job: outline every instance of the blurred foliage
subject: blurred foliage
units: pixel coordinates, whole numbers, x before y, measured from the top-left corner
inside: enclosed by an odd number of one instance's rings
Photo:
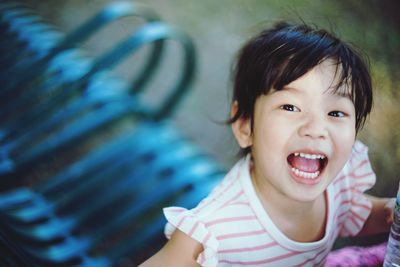
[[[394,0],[380,0],[350,1],[341,0],[337,2],[343,8],[343,12],[347,12],[353,19],[352,31],[351,38],[365,50],[371,59],[371,67],[375,91],[374,97],[375,105],[369,121],[360,136],[366,142],[370,148],[370,155],[373,165],[378,177],[377,186],[371,191],[378,195],[394,196],[397,190],[397,185],[400,178],[398,175],[398,169],[400,161],[400,110],[399,105],[400,99],[399,82],[400,66],[399,62],[400,58],[400,15],[397,10],[400,10],[400,1]]]

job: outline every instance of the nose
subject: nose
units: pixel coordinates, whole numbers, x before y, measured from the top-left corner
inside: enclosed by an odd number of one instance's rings
[[[299,135],[302,137],[306,137],[314,139],[323,139],[327,138],[328,134],[327,124],[326,117],[325,119],[322,115],[309,113],[305,114],[299,128]]]

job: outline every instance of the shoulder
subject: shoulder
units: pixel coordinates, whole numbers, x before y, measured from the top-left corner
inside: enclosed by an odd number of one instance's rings
[[[353,147],[351,155],[348,161],[332,183],[333,189],[333,196],[332,200],[334,207],[335,215],[342,226],[340,233],[341,236],[353,236],[359,232],[363,225],[371,210],[372,205],[369,199],[363,193],[373,187],[376,181],[376,175],[372,169],[368,155],[368,148],[362,142],[357,140]]]
[[[364,144],[361,140],[357,139],[356,141],[355,139],[355,142],[353,146],[353,152],[358,153],[364,153],[364,154],[368,152],[368,148],[367,145]]]
[[[368,147],[359,140],[356,140],[353,146],[352,151],[348,160],[342,169],[334,180],[334,184],[342,184],[342,182],[353,182],[359,179],[367,177],[370,178],[374,175],[368,154]]]
[[[350,162],[353,162],[366,161],[364,160],[369,161],[368,152],[368,148],[364,143],[359,140],[356,140],[353,146],[351,155]]]
[[[171,238],[163,248],[153,256],[139,266],[140,267],[156,267],[183,266],[191,266],[195,267],[200,266],[197,262],[197,258],[203,249],[202,245],[179,230],[176,230]]]
[[[240,179],[242,169],[246,167],[243,160],[241,160],[232,168],[224,178],[212,191],[206,198],[201,201],[197,207],[192,210],[196,215],[206,221],[211,216],[216,213],[220,212],[236,202],[244,198],[243,189]]]
[[[367,146],[357,139],[352,150],[351,156],[343,168],[338,174],[335,178],[332,184],[333,188],[335,192],[335,199],[349,199],[360,196],[360,194],[373,187],[376,181],[376,176],[372,168],[368,155],[368,150]]]
[[[232,179],[228,174],[215,189],[194,208],[189,210],[179,207],[170,207],[164,209],[164,214],[168,222],[164,232],[168,238],[173,234],[176,228],[202,243],[205,238],[210,234],[210,230],[215,230],[215,227],[220,224],[221,221],[226,221],[226,218],[230,218],[239,213],[247,212],[246,210],[249,208],[247,199],[245,195],[238,179]]]
[[[168,222],[165,229],[166,236],[172,240],[169,244],[180,243],[176,246],[171,247],[179,247],[189,241],[188,247],[192,247],[193,243],[201,246],[200,254],[198,253],[197,261],[203,264],[212,265],[217,262],[217,254],[221,244],[219,237],[233,232],[237,231],[236,226],[248,218],[252,212],[240,181],[240,169],[237,164],[214,189],[211,193],[198,204],[195,208],[188,210],[184,208],[176,207],[164,208],[164,214]]]

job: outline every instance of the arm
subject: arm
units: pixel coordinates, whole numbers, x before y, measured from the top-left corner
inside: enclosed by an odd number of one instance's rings
[[[372,208],[371,212],[362,229],[358,234],[358,236],[362,236],[371,235],[382,233],[389,232],[391,224],[393,220],[394,199],[390,198],[380,198],[366,195],[368,199],[372,202]]]
[[[202,245],[179,230],[178,229],[172,234],[171,238],[163,248],[158,252],[138,267],[179,267],[183,266],[188,267],[196,267],[201,266],[196,262],[197,256],[201,253],[203,249]]]

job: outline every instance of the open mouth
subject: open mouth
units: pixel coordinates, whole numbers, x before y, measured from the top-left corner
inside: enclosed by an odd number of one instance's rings
[[[328,161],[327,157],[323,154],[311,154],[305,153],[298,152],[290,154],[287,158],[287,161],[290,166],[293,173],[298,177],[305,179],[315,179],[320,176],[323,171],[327,165]]]

